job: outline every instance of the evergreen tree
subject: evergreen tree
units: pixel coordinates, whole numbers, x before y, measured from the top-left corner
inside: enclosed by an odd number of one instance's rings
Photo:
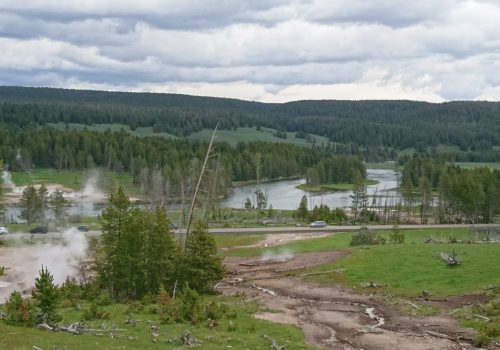
[[[224,277],[224,269],[222,263],[222,258],[217,255],[217,249],[214,238],[208,232],[208,228],[206,224],[202,222],[197,222],[194,229],[188,237],[185,250],[182,257],[178,272],[179,280],[182,286],[187,283],[191,289],[192,288],[199,292],[212,292],[215,284]]]
[[[23,191],[20,203],[21,212],[20,217],[26,221],[30,225],[40,219],[40,211],[38,195],[36,190],[32,185],[28,185]]]
[[[34,311],[34,307],[31,301],[23,299],[21,294],[17,291],[13,291],[5,305],[6,316],[5,320],[8,324],[17,326],[21,325],[26,326],[33,326],[35,322]]]
[[[63,318],[57,312],[57,308],[59,301],[59,294],[57,286],[53,283],[53,277],[48,269],[42,266],[38,276],[35,280],[35,287],[31,294],[38,312],[38,317],[39,321],[49,323],[58,322]]]
[[[96,265],[97,272],[103,287],[107,288],[114,297],[118,297],[124,294],[128,294],[130,283],[126,263],[128,261],[127,252],[127,246],[125,237],[129,229],[128,225],[130,221],[130,202],[128,198],[121,187],[119,187],[117,193],[110,196],[110,206],[103,211],[99,218],[102,234],[102,252],[101,259]]]
[[[50,197],[49,205],[50,205],[53,215],[56,221],[60,223],[64,220],[66,214],[66,210],[65,207],[67,203],[67,201],[64,197],[62,192],[60,190],[56,189],[52,194]]]
[[[42,184],[39,188],[37,192],[36,205],[36,209],[38,213],[38,219],[42,221],[45,221],[46,217],[46,212],[48,208],[49,199],[48,192],[47,188],[45,184]]]
[[[296,218],[303,221],[307,219],[308,215],[308,205],[307,196],[305,195],[304,194],[295,213]]]
[[[175,280],[175,275],[176,263],[179,257],[179,248],[173,235],[169,228],[170,223],[163,208],[157,208],[153,213],[147,212],[145,216],[148,219],[145,224],[146,239],[145,246],[145,266],[146,280],[148,292],[154,294],[158,292],[161,286],[170,286],[174,284]]]

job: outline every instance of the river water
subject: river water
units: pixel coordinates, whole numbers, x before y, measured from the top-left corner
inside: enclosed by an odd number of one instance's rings
[[[299,189],[295,186],[306,182],[304,178],[300,179],[276,181],[261,183],[261,190],[267,195],[268,201],[268,206],[271,205],[275,209],[296,209],[302,197],[306,194],[310,208],[316,205],[325,204],[332,208],[349,208],[352,201],[351,196],[353,191],[341,191],[318,193],[311,193]],[[398,192],[390,190],[399,186],[400,173],[392,170],[382,169],[367,169],[367,178],[377,180],[379,184],[368,186],[368,193],[371,202],[375,196],[379,201],[381,196],[388,198],[389,204],[394,204],[399,200],[399,196]],[[256,184],[235,187],[234,190],[229,197],[222,201],[221,206],[228,208],[242,208],[247,197],[254,201],[257,188]]]
[[[260,184],[261,190],[268,196],[268,206],[272,205],[274,209],[296,209],[302,197],[306,194],[310,209],[316,205],[325,204],[332,208],[349,208],[351,204],[351,200],[352,191],[342,191],[318,193],[311,193],[296,188],[297,185],[305,183],[305,179],[284,180],[267,182]],[[399,186],[400,173],[392,170],[380,169],[368,169],[367,174],[369,179],[373,179],[378,181],[377,185],[368,186],[368,195],[371,196],[369,204],[377,204],[370,202],[375,198],[380,201],[387,200],[389,205],[395,205],[400,199],[400,194],[396,191],[390,191]],[[236,187],[228,197],[221,202],[221,207],[230,208],[243,208],[246,197],[254,201],[257,187],[256,184],[242,186]],[[67,207],[67,215],[97,216],[101,213],[105,206],[103,203],[76,203]],[[22,222],[19,218],[21,210],[19,207],[7,207],[6,212],[8,222]],[[378,202],[379,206],[384,203]]]

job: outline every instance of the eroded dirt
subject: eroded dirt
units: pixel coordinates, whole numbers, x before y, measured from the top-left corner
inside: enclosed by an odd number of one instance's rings
[[[251,298],[255,298],[269,311],[257,313],[255,317],[275,322],[296,325],[304,331],[308,343],[324,349],[340,349],[344,350],[359,349],[372,350],[393,349],[437,350],[442,349],[475,349],[471,344],[475,332],[460,327],[455,319],[444,312],[432,317],[412,317],[403,315],[395,309],[381,302],[379,298],[369,294],[359,294],[340,286],[327,287],[302,281],[300,275],[307,272],[307,267],[331,262],[342,258],[350,253],[346,251],[306,253],[288,257],[282,261],[265,260],[257,258],[240,258],[232,257],[224,259],[229,276],[217,287],[224,294],[244,293]],[[460,298],[443,300],[441,306],[460,304]],[[292,271],[300,277],[290,276]]]

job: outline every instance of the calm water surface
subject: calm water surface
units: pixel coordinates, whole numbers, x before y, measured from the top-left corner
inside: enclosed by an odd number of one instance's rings
[[[274,209],[296,209],[303,195],[307,195],[308,201],[310,206],[325,204],[332,208],[338,207],[345,208],[350,208],[352,191],[341,191],[324,193],[320,194],[307,192],[296,188],[297,185],[305,183],[305,179],[295,179],[262,183],[260,188],[268,196],[268,205],[272,205]],[[368,179],[376,179],[379,183],[368,187],[369,196],[382,195],[390,197],[390,201],[395,203],[399,199],[399,194],[394,191],[387,191],[398,186],[400,177],[400,173],[392,170],[380,169],[367,169]],[[253,199],[257,186],[254,184],[235,188],[231,195],[221,203],[221,207],[232,208],[242,208],[247,197]]]

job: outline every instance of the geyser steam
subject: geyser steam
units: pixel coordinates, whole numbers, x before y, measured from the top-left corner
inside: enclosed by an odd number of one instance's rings
[[[66,229],[62,234],[62,239],[60,243],[54,244],[43,243],[30,246],[23,246],[0,248],[0,264],[8,268],[6,276],[1,277],[0,292],[0,304],[6,301],[12,291],[16,290],[27,294],[34,285],[35,279],[38,275],[42,265],[48,268],[48,269],[54,277],[54,282],[59,285],[63,283],[67,277],[78,277],[79,273],[79,265],[87,256],[88,244],[84,233],[80,232],[74,228]]]

